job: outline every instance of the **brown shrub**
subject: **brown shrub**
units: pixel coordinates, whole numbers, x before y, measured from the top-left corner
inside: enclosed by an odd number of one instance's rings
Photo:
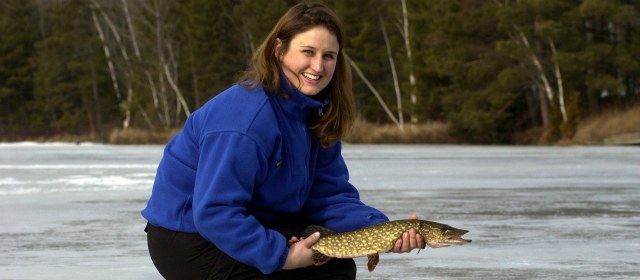
[[[632,133],[640,133],[640,106],[636,106],[626,111],[615,109],[608,110],[597,116],[591,117],[586,119],[579,125],[576,133],[572,139],[572,144],[602,144],[605,138],[621,134]]]
[[[392,143],[419,144],[452,144],[457,142],[447,134],[447,124],[442,122],[432,122],[425,124],[414,125],[404,125],[405,134],[395,125],[389,124],[376,125],[361,119],[357,119],[354,125],[352,132],[345,137],[344,141],[351,143],[371,144]]]
[[[129,128],[127,129],[114,129],[110,134],[108,139],[108,143],[113,144],[160,144],[164,145],[176,134],[182,129],[178,128],[172,129],[168,131],[153,131],[134,128]]]

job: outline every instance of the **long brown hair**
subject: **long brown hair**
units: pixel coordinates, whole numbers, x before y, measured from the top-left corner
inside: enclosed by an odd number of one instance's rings
[[[351,72],[343,54],[345,36],[343,24],[335,13],[325,5],[318,3],[300,3],[288,10],[279,20],[273,29],[254,54],[251,67],[243,74],[238,83],[247,88],[253,88],[260,85],[269,93],[282,93],[280,89],[280,73],[281,63],[274,53],[278,44],[276,39],[280,39],[282,43],[280,53],[287,53],[291,40],[298,34],[319,26],[323,27],[336,36],[339,45],[339,49],[334,74],[330,82],[319,94],[325,94],[329,99],[329,105],[323,108],[323,115],[317,117],[310,122],[309,128],[322,147],[327,149],[341,139],[351,130],[355,117],[355,109],[352,91],[352,79]]]

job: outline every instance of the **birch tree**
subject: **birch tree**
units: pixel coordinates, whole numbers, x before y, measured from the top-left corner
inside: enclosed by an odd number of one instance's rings
[[[408,15],[406,4],[406,0],[401,0],[402,8],[402,29],[401,27],[400,32],[404,40],[404,44],[406,48],[406,52],[409,72],[410,93],[411,111],[411,124],[415,126],[418,122],[417,109],[416,111],[417,103],[417,88],[416,81],[413,68],[413,57],[411,49]]]
[[[378,17],[380,22],[382,33],[384,39],[387,52],[387,55],[391,69],[391,73],[392,75],[394,88],[396,96],[398,119],[398,126],[400,130],[404,132],[404,124],[403,115],[402,98],[398,80],[398,78],[392,51],[385,25],[382,17],[378,11]]]

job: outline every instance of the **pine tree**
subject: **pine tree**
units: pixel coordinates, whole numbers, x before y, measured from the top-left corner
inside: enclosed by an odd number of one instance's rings
[[[28,63],[30,58],[34,55],[33,45],[38,36],[35,15],[35,9],[31,3],[18,0],[0,1],[0,121],[0,132],[19,130],[29,117],[26,113],[25,104],[33,99],[31,78],[33,74],[33,67]]]
[[[37,54],[31,62],[37,70],[34,74],[34,99],[28,103],[30,111],[30,124],[35,127],[49,127],[59,132],[66,131],[76,132],[95,127],[96,113],[94,104],[95,88],[101,79],[102,72],[96,72],[96,65],[106,65],[100,55],[100,44],[91,23],[90,12],[86,1],[76,0],[71,0],[65,3],[48,8],[48,36],[36,44]]]

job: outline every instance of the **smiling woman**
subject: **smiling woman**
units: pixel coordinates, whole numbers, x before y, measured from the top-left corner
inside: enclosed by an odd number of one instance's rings
[[[294,36],[287,51],[283,46],[283,42],[279,39],[277,39],[276,55],[281,62],[286,78],[293,83],[294,87],[307,96],[313,96],[317,94],[327,86],[332,79],[335,69],[336,57],[339,51],[339,47],[336,36],[331,33],[324,27],[314,27],[314,28]]]
[[[302,240],[301,231],[310,224],[320,225],[338,232],[350,231],[386,222],[388,216],[360,201],[358,191],[348,180],[348,171],[341,154],[341,140],[354,121],[354,104],[351,89],[351,74],[342,53],[344,33],[341,21],[328,7],[317,3],[301,3],[290,9],[280,20],[256,52],[252,66],[238,83],[215,97],[189,117],[182,131],[168,142],[157,171],[151,197],[142,214],[148,221],[147,227],[149,251],[154,265],[166,279],[354,279],[356,274],[355,263],[350,259],[337,259],[313,267],[311,246],[319,237],[318,233]],[[424,240],[412,229],[395,242],[392,252],[407,252],[425,246]]]
[[[355,109],[352,91],[352,78],[350,69],[342,51],[344,47],[345,36],[343,24],[334,12],[324,5],[309,3],[302,3],[293,7],[278,21],[273,29],[254,54],[252,66],[241,78],[238,82],[248,89],[260,86],[268,92],[277,92],[286,96],[282,90],[280,76],[283,71],[286,76],[285,82],[302,91],[304,95],[314,96],[315,100],[328,100],[328,106],[321,107],[318,115],[312,115],[312,120],[309,124],[309,128],[314,138],[318,140],[323,148],[328,148],[343,138],[350,130],[355,119]],[[301,88],[306,80],[314,91]],[[302,58],[302,61],[295,61],[293,57]],[[314,56],[316,58],[315,65],[311,65]],[[318,72],[318,67],[322,67],[323,73]],[[324,63],[318,65],[321,56]],[[314,76],[319,76],[317,85]],[[289,53],[290,48],[295,49]],[[330,75],[327,70],[332,70]]]

